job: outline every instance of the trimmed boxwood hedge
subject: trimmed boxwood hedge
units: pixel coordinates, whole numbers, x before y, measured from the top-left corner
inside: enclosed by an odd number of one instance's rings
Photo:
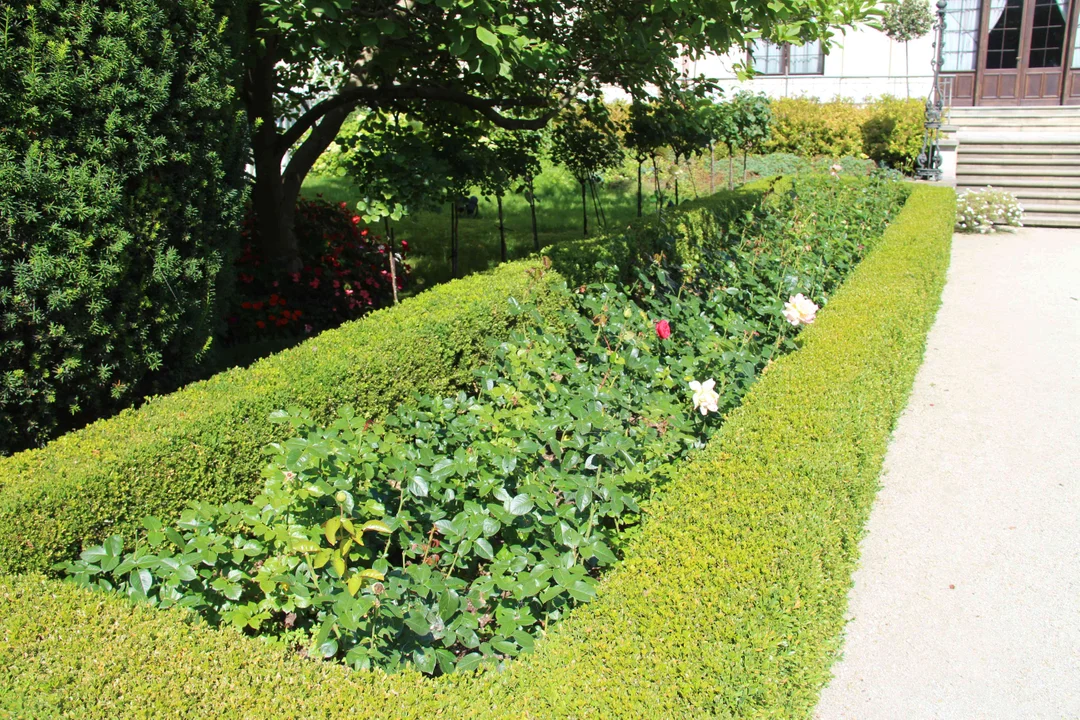
[[[597,601],[579,608],[550,632],[534,654],[513,662],[505,672],[426,679],[413,670],[394,675],[354,672],[334,664],[307,661],[231,630],[207,628],[182,611],[160,611],[35,575],[0,578],[0,708],[25,716],[132,717],[533,717],[807,717],[812,709],[838,645],[860,535],[873,499],[890,432],[908,396],[939,301],[947,267],[956,200],[951,189],[919,185],[885,236],[800,338],[802,349],[774,363],[710,443],[647,511],[646,522],[619,565],[603,579]]]
[[[328,420],[341,406],[352,405],[359,416],[379,416],[416,392],[438,395],[472,380],[471,371],[489,357],[489,339],[507,336],[514,322],[507,299],[534,299],[544,313],[555,300],[549,289],[563,282],[563,275],[547,270],[547,263],[531,260],[505,264],[495,271],[448,283],[263,360],[246,369],[235,369],[66,435],[41,448],[0,459],[0,573],[42,571],[115,533],[135,537],[142,516],[178,514],[192,499],[215,503],[249,498],[261,488],[262,448],[288,430],[267,420],[273,410],[295,405],[310,410],[317,420]],[[627,271],[640,253],[652,251],[656,222],[646,219],[621,232],[548,248],[551,264],[575,285],[600,279],[596,262],[612,262]],[[669,214],[681,227],[698,227],[748,207],[762,195],[763,182],[747,189],[719,193]]]

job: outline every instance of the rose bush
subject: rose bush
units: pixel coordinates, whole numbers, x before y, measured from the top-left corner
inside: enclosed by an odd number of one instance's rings
[[[381,237],[360,226],[360,217],[348,210],[346,203],[333,204],[318,198],[301,200],[297,210],[296,227],[303,265],[299,272],[280,273],[258,252],[257,231],[252,216],[245,221],[242,231],[243,248],[235,266],[237,271],[236,296],[227,316],[228,328],[227,341],[234,344],[275,338],[307,335],[331,328],[390,303],[393,297],[388,248]],[[398,290],[404,289],[409,267],[406,261],[408,243],[402,240],[394,250],[397,267]]]

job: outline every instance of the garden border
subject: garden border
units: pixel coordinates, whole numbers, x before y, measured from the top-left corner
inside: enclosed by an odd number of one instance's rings
[[[809,716],[838,647],[859,539],[873,499],[890,433],[911,389],[945,281],[956,200],[950,188],[919,185],[883,238],[800,338],[801,349],[773,364],[708,446],[648,510],[646,524],[620,564],[603,579],[599,597],[553,629],[534,654],[514,662],[503,673],[454,674],[432,681],[412,669],[396,675],[355,673],[340,665],[304,661],[233,630],[204,627],[183,611],[162,611],[34,575],[0,579],[0,605],[16,609],[0,618],[0,707],[16,713],[48,712],[82,717],[205,716],[344,717],[359,714],[382,717],[765,717]]]

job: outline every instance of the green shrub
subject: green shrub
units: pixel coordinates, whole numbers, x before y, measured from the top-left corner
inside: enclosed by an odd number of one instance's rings
[[[218,274],[231,257],[243,202],[246,121],[238,106],[236,73],[224,18],[239,12],[229,0],[46,0],[11,0],[0,12],[0,293],[0,454],[42,443],[62,430],[127,405],[158,387],[182,380],[206,353],[217,321]]]
[[[918,186],[891,227],[800,340],[801,350],[775,362],[702,453],[675,475],[662,498],[645,509],[646,521],[626,551],[625,560],[601,582],[596,601],[574,612],[546,635],[532,655],[509,664],[502,673],[454,674],[430,682],[413,670],[391,675],[299,660],[291,651],[200,624],[183,610],[162,611],[35,575],[0,579],[0,604],[9,609],[0,619],[0,707],[18,716],[139,717],[350,717],[358,713],[400,718],[561,717],[804,717],[810,714],[838,646],[859,538],[875,491],[891,429],[906,401],[944,285],[953,221],[953,192],[947,188]]]
[[[804,157],[813,158],[824,156],[836,158],[863,153],[862,128],[868,113],[848,100],[838,99],[824,103],[812,98],[783,98],[772,101],[773,127],[772,136],[765,146],[767,152],[790,153]]]
[[[906,99],[884,96],[867,106],[868,116],[862,127],[863,151],[874,161],[909,174],[914,171],[916,160],[921,149],[924,135],[925,105],[922,99]]]
[[[380,417],[416,392],[441,393],[458,389],[472,378],[472,370],[490,355],[489,340],[503,338],[515,322],[506,299],[535,300],[545,315],[560,302],[549,290],[563,282],[559,273],[545,273],[543,263],[513,262],[490,273],[439,286],[393,308],[382,310],[243,369],[235,369],[66,435],[41,448],[0,459],[0,572],[44,571],[115,532],[132,536],[143,516],[179,513],[191,499],[217,503],[252,498],[261,487],[259,449],[280,436],[267,419],[274,410],[294,405],[310,410],[316,420],[326,420],[346,404],[363,416]],[[621,234],[559,244],[550,251],[555,269],[566,271],[575,285],[609,278],[595,267],[598,259],[623,263],[655,249],[646,221]],[[715,196],[710,202],[721,208],[749,205],[765,185]]]

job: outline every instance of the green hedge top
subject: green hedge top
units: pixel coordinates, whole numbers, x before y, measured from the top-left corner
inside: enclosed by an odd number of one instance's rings
[[[160,716],[273,717],[808,717],[838,643],[858,539],[870,507],[891,429],[909,392],[945,280],[955,201],[951,189],[919,186],[885,236],[801,337],[803,348],[773,364],[709,445],[648,511],[646,522],[620,565],[603,580],[597,601],[578,609],[547,635],[533,655],[513,662],[505,672],[423,679],[418,673],[355,673],[339,666],[308,661],[234,632],[193,624],[190,614],[132,606],[121,598],[86,591],[35,575],[0,580],[0,605],[13,609],[0,619],[0,707],[30,716],[129,717]]]

